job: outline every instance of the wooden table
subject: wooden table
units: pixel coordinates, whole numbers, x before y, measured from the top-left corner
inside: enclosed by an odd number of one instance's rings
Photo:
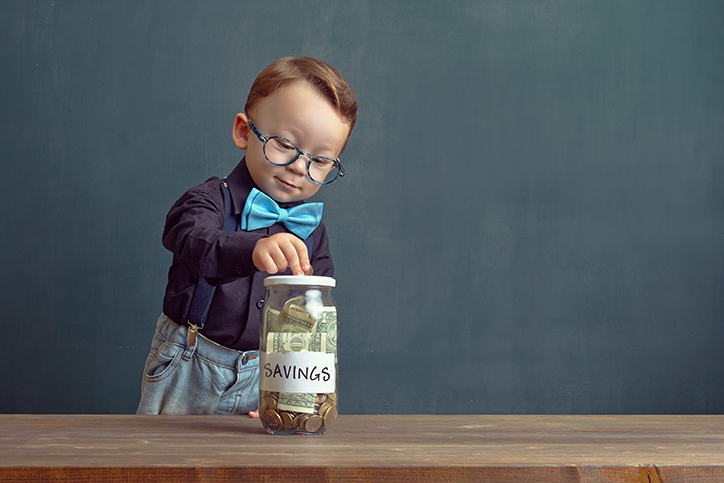
[[[0,415],[0,481],[171,481],[175,482],[288,481],[356,482],[361,481],[413,481],[588,482],[724,482],[724,416],[588,416],[416,415],[340,416],[328,434],[319,436],[269,436],[258,421],[246,417],[208,416],[64,415]]]

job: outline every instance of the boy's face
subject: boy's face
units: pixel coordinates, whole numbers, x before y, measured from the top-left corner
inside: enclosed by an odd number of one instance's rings
[[[300,150],[310,153],[314,156],[324,156],[336,159],[343,149],[349,133],[349,127],[331,103],[320,95],[317,90],[305,81],[296,81],[282,87],[259,102],[249,114],[260,132],[265,136],[282,136],[290,140],[298,146]],[[287,202],[303,200],[315,194],[321,186],[310,179],[307,173],[307,165],[309,161],[305,156],[301,156],[291,164],[286,166],[276,166],[267,161],[263,152],[263,144],[249,128],[247,114],[241,113],[236,116],[233,134],[235,144],[241,149],[245,149],[247,166],[254,181],[261,191],[280,202]]]

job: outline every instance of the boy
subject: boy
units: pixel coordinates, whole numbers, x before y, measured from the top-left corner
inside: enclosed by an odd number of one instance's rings
[[[254,80],[243,113],[236,114],[232,134],[235,145],[247,153],[225,180],[214,177],[186,192],[174,205],[167,216],[162,242],[173,254],[163,306],[145,368],[138,414],[246,414],[257,418],[259,319],[265,291],[262,280],[270,274],[283,273],[301,275],[313,270],[314,275],[333,276],[333,269],[325,227],[321,222],[321,203],[305,204],[303,200],[315,194],[320,187],[345,174],[338,159],[356,122],[357,102],[346,80],[333,68],[321,61],[306,57],[285,57],[271,64]]]

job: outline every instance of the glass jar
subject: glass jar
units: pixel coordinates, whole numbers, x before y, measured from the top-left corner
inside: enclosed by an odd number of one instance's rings
[[[261,422],[270,434],[324,434],[335,421],[338,411],[337,376],[337,314],[332,292],[336,282],[334,278],[317,276],[269,276],[264,282],[267,290],[260,322],[260,355],[259,410]]]

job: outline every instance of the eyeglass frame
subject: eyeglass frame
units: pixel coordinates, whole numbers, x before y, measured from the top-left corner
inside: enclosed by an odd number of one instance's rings
[[[324,156],[314,156],[311,154],[300,150],[294,142],[285,137],[276,135],[267,137],[262,134],[251,118],[247,115],[248,125],[251,130],[263,144],[262,152],[269,163],[275,166],[289,166],[298,160],[302,155],[308,158],[307,167],[307,175],[310,180],[316,184],[323,185],[330,184],[338,178],[343,177],[345,173],[339,158],[335,159]],[[281,139],[287,142],[296,149],[297,153],[292,160],[284,164],[278,164],[271,161],[266,154],[265,150],[267,142],[276,138]],[[313,159],[319,159],[330,160],[338,170],[337,175],[331,180],[324,182],[319,182],[312,178],[310,171],[310,167]]]

